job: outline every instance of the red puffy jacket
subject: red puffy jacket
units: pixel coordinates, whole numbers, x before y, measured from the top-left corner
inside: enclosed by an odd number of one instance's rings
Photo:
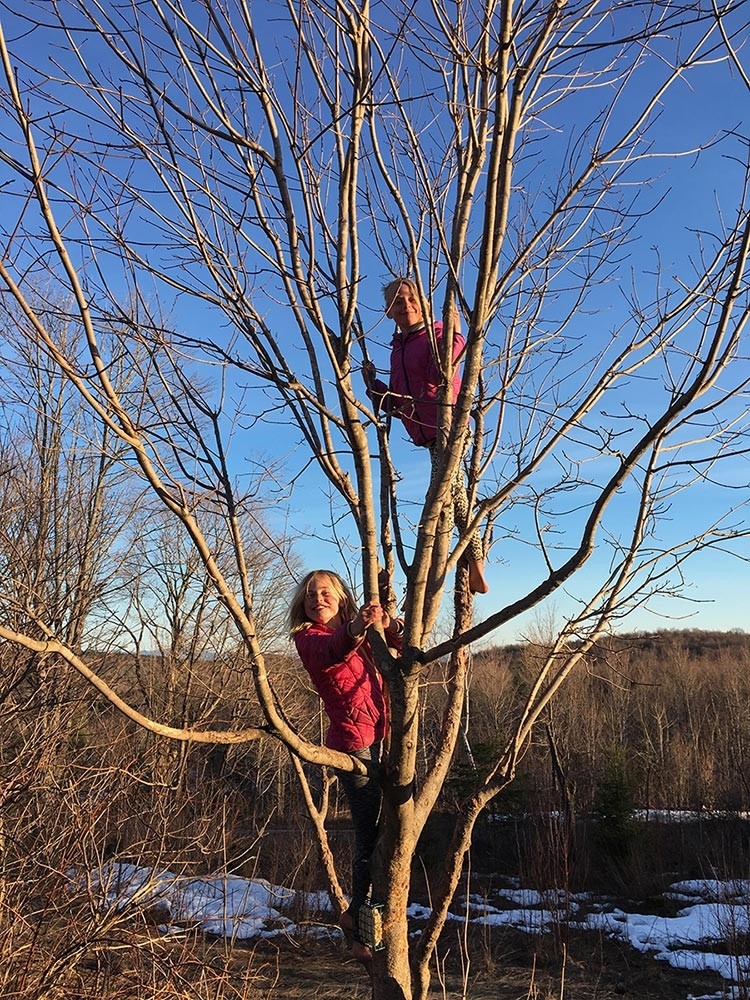
[[[414,444],[421,446],[432,444],[436,437],[438,422],[438,397],[440,376],[427,331],[424,327],[404,334],[397,328],[392,342],[390,362],[390,386],[376,379],[368,393],[377,407],[382,407],[385,412],[399,417]],[[452,350],[454,362],[461,355],[466,339],[458,330],[453,335]],[[454,403],[461,386],[461,375],[457,369],[453,379],[450,403]],[[439,350],[443,334],[443,324],[437,321],[433,326]]]
[[[346,624],[335,629],[319,623],[311,623],[308,627],[296,633],[294,639],[298,653],[322,701],[330,723],[325,743],[329,748],[347,752],[363,749],[382,739],[386,729],[387,711],[382,679],[375,667],[367,640],[359,641],[352,638]]]

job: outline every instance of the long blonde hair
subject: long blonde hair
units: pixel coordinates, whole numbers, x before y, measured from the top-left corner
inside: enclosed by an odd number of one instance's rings
[[[290,637],[312,624],[305,611],[305,601],[309,586],[316,577],[324,577],[331,581],[331,588],[339,600],[339,611],[342,621],[352,621],[357,615],[357,606],[350,590],[342,578],[332,570],[324,569],[316,569],[307,573],[295,590],[290,604],[288,620]]]

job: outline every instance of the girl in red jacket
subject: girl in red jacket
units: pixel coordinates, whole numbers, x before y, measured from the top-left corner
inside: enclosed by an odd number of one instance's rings
[[[351,754],[376,767],[379,761],[387,724],[387,708],[381,675],[376,670],[366,632],[369,625],[381,623],[389,646],[400,649],[403,626],[399,620],[392,620],[378,602],[369,602],[358,609],[349,590],[339,575],[329,570],[316,570],[307,574],[298,586],[291,602],[289,615],[290,635],[320,697],[329,720],[329,727],[325,742],[328,747]],[[350,807],[355,833],[351,903],[348,911],[342,915],[342,927],[357,938],[357,913],[371,892],[370,858],[375,846],[381,802],[381,790],[376,776],[337,772]],[[360,945],[352,950],[361,961],[369,958],[369,952]]]
[[[438,411],[441,375],[427,330],[416,283],[408,279],[397,278],[384,287],[386,315],[395,321],[397,328],[392,342],[389,386],[378,379],[374,365],[370,361],[362,368],[367,391],[376,407],[400,418],[414,445],[429,447],[432,463],[432,476],[436,474]],[[484,552],[481,538],[476,531],[470,539],[467,551],[470,590],[474,593],[487,593],[489,589],[484,573]],[[452,508],[448,508],[461,529],[465,529],[469,515],[468,499],[462,473],[459,468],[452,484]],[[455,363],[460,356],[466,340],[455,325],[452,342],[452,356]],[[462,383],[457,369],[453,377],[450,406],[454,404]],[[439,351],[443,336],[443,324],[437,321],[434,325],[435,340]]]

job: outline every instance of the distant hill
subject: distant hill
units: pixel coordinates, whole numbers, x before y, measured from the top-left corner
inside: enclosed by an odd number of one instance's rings
[[[695,629],[674,630],[668,629],[654,631],[612,634],[600,640],[595,646],[594,655],[597,649],[610,653],[624,651],[650,653],[662,651],[666,654],[677,649],[686,652],[691,659],[714,658],[720,653],[725,656],[750,656],[750,634],[738,628],[727,631],[715,631]],[[489,647],[475,654],[475,660],[493,659],[500,656],[511,661],[525,652],[534,644],[515,644]]]

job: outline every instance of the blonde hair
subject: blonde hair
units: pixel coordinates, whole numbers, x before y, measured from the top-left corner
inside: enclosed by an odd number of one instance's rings
[[[290,637],[312,624],[305,611],[305,601],[310,584],[318,577],[325,577],[330,581],[332,590],[339,600],[339,613],[343,621],[349,621],[355,619],[358,609],[350,590],[341,577],[332,570],[322,569],[316,569],[307,573],[295,590],[290,604],[288,620]]]

